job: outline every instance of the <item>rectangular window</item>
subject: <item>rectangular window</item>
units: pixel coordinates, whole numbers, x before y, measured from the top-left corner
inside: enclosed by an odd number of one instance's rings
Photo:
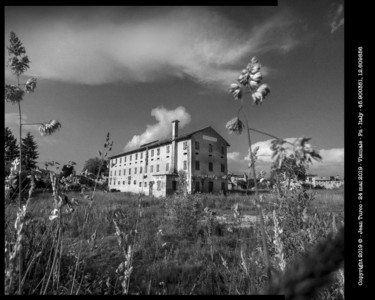
[[[213,151],[212,144],[209,144],[209,152],[211,153]]]
[[[169,171],[169,163],[166,163],[166,171]]]
[[[134,174],[137,174],[137,168],[134,169]]]
[[[159,165],[156,165],[156,172],[159,172]]]
[[[112,178],[110,178],[109,183],[109,185],[112,185]]]
[[[123,181],[123,185],[125,185],[125,181]]]
[[[114,176],[116,176],[116,169],[114,172]]]
[[[213,163],[211,162],[209,162],[209,171],[213,171]]]
[[[157,190],[160,191],[161,189],[161,181],[157,181]]]
[[[170,146],[167,146],[166,151],[167,154],[171,153],[170,152]]]
[[[123,170],[123,174],[125,177],[126,173],[126,169]]]
[[[187,160],[183,161],[183,169],[186,170],[187,170],[187,161],[185,161]]]
[[[147,164],[145,167],[145,173],[147,173]]]
[[[157,155],[160,155],[160,148],[157,148]]]
[[[129,175],[131,175],[131,168],[129,168]]]
[[[124,158],[124,162],[126,162],[126,155]]]
[[[142,173],[142,169],[144,168],[140,167],[140,175]]]
[[[141,152],[140,155],[140,159],[143,159],[143,152]]]
[[[122,162],[122,158],[120,157],[119,163],[121,164]]]
[[[187,141],[183,142],[183,150],[186,150],[187,148]]]
[[[128,176],[128,185],[132,184],[131,183],[131,176]]]
[[[152,149],[151,152],[151,157],[155,156],[154,155],[154,149]]]
[[[134,185],[136,185],[136,180],[134,180]]]
[[[150,173],[154,172],[153,171],[153,165],[151,165],[150,169]]]
[[[138,154],[135,154],[135,160],[139,159],[138,158]]]
[[[200,162],[199,161],[195,161],[195,168],[196,170],[200,170]]]
[[[195,141],[195,149],[198,150],[199,150],[199,142],[197,141]]]
[[[144,182],[144,187],[147,187],[147,182]]]
[[[225,172],[225,165],[223,164],[221,164],[221,172]]]
[[[112,178],[112,171],[110,171],[110,175]]]
[[[142,183],[140,181],[139,183],[139,187],[142,187]]]
[[[121,176],[121,170],[119,170],[119,176]]]
[[[129,160],[132,161],[132,155],[129,155]]]
[[[221,154],[224,155],[225,153],[225,149],[222,145],[221,150]]]

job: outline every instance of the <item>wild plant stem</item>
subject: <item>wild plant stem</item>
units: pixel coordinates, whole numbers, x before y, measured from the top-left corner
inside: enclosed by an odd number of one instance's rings
[[[56,245],[56,249],[54,255],[54,257],[51,268],[47,281],[45,288],[43,292],[43,294],[45,294],[47,290],[51,276],[54,270],[55,265],[60,244],[61,233],[61,229],[59,226],[58,231],[58,237]]]
[[[84,233],[87,225],[88,219],[94,200],[94,195],[96,191],[97,184],[102,166],[104,160],[102,155],[101,159],[101,163],[100,163],[94,187],[91,197],[91,202],[90,202],[88,211],[87,211],[85,219],[82,230],[82,238],[80,242],[80,245],[76,263],[75,269],[72,282],[72,286],[71,289],[70,294],[73,294],[74,283],[78,267],[81,254],[82,250],[82,246],[84,237]]]
[[[267,271],[267,274],[270,282],[272,281],[269,256],[266,240],[265,226],[264,221],[260,200],[257,183],[256,176],[256,174],[255,163],[252,163],[251,166],[254,180],[254,184],[255,192],[256,197],[255,197],[258,210],[258,212],[260,220],[260,226],[261,236],[264,254],[264,259]],[[243,113],[246,123],[247,132],[250,155],[251,157],[252,155],[251,140],[249,127],[248,122],[248,121],[245,114]],[[254,161],[253,158],[252,161]]]
[[[20,101],[18,101],[19,119],[19,157],[20,161],[19,170],[19,208],[22,209],[22,195],[21,197],[22,183],[21,175],[22,169],[22,118]],[[20,243],[19,258],[19,286],[18,291],[19,295],[21,295],[22,277],[22,242]],[[17,77],[18,86],[20,85],[19,80],[19,74]]]

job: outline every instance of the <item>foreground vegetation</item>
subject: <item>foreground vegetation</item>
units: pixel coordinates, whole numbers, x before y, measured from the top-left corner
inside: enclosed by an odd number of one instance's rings
[[[266,293],[270,285],[262,257],[260,236],[255,217],[256,211],[252,196],[230,196],[197,194],[193,195],[180,194],[169,198],[159,199],[121,193],[96,192],[94,201],[77,193],[68,193],[68,197],[78,202],[74,212],[61,218],[50,219],[53,202],[51,193],[36,193],[29,203],[24,222],[22,247],[24,259],[22,294],[102,294],[113,295],[126,293],[133,294],[253,294]],[[330,233],[335,233],[343,223],[343,191],[308,191],[298,190],[291,193],[288,198],[277,201],[273,194],[263,194],[262,204],[265,214],[267,245],[270,251],[273,274],[276,278],[311,252],[320,241],[324,241]],[[317,291],[316,297],[320,299],[343,299],[343,268],[326,277],[328,285]],[[5,239],[8,250],[16,243],[17,233],[14,227],[18,205],[9,204],[6,208]],[[247,216],[254,216],[253,222],[246,222]]]

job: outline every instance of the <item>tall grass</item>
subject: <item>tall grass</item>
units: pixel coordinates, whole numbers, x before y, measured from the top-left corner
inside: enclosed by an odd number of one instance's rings
[[[49,215],[53,207],[50,194],[42,193],[35,196],[29,204],[27,220],[31,220],[24,227],[24,249],[26,249],[24,270],[28,270],[24,281],[23,294],[71,294],[71,287],[74,283],[74,294],[103,294],[114,295],[126,293],[131,294],[257,294],[267,292],[270,284],[262,257],[263,256],[259,233],[252,227],[240,227],[243,215],[257,215],[256,206],[238,196],[230,197],[199,194],[158,199],[122,193],[107,193],[98,191],[89,218],[85,216],[92,200],[82,198],[76,193],[69,193],[68,198],[80,199],[76,210],[62,221],[63,238],[58,239],[58,223],[49,221]],[[285,260],[285,273],[300,260],[310,253],[314,256],[315,245],[325,240],[333,230],[333,220],[330,214],[316,213],[314,204],[317,200],[323,202],[325,198],[315,198],[309,193],[304,207],[298,211],[296,207],[301,200],[301,193],[297,193],[279,207],[270,204],[275,202],[272,195],[264,195],[262,203],[265,214],[265,222],[270,252],[271,269],[276,279],[282,277],[283,270],[280,266],[281,252]],[[338,296],[342,284],[339,271],[320,283],[328,284],[316,297],[331,299]],[[6,217],[5,238],[10,246],[16,236],[14,225],[16,207],[6,206]],[[45,270],[51,270],[55,255],[60,266],[51,274],[49,286]],[[290,285],[292,281],[273,283],[271,290],[281,292],[285,290],[282,286]],[[284,212],[285,217],[278,217],[277,227],[272,216],[274,210]],[[231,223],[218,222],[223,214],[232,215]],[[81,253],[74,281],[73,279],[79,252]],[[341,221],[335,218],[336,229],[341,226]],[[124,270],[121,265],[131,271],[127,277]],[[82,236],[82,226],[86,221],[86,230]],[[279,229],[279,236],[275,239],[275,227]]]

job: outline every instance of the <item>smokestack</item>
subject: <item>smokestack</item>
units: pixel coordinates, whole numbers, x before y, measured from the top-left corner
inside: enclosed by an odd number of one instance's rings
[[[172,120],[172,140],[173,140],[178,137],[178,125],[179,121],[178,120],[174,120],[173,122]]]
[[[179,121],[178,120],[174,120],[173,122],[172,120],[172,140],[171,144],[172,148],[171,155],[171,170],[173,173],[177,173],[177,146],[176,139],[178,136],[178,125]]]

